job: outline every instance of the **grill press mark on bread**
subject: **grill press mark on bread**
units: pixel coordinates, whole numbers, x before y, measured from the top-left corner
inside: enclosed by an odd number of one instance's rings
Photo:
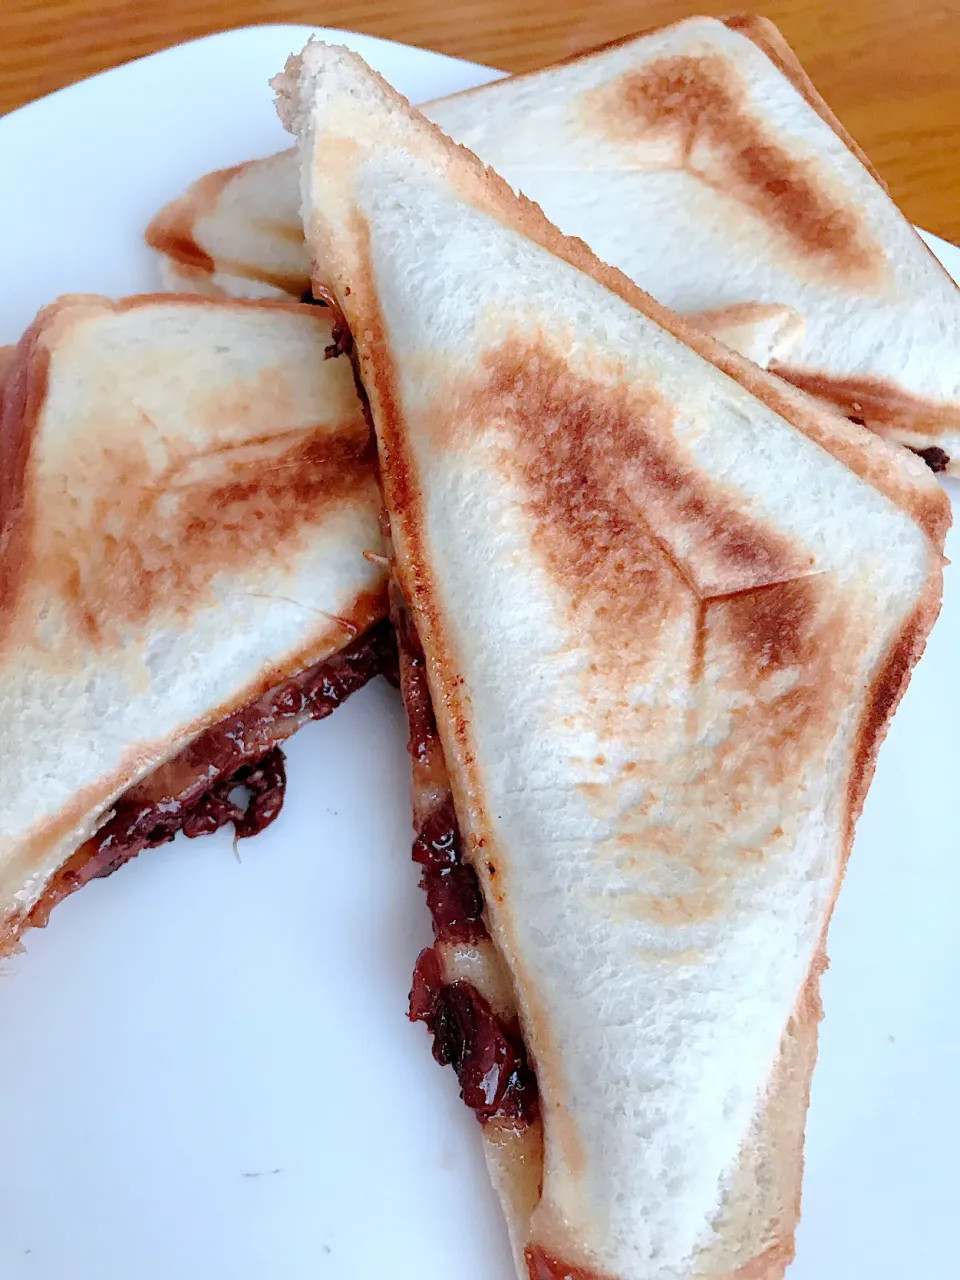
[[[195,238],[196,223],[216,209],[225,189],[246,166],[239,164],[208,173],[193,183],[186,193],[164,207],[148,226],[144,234],[145,241],[149,246],[175,260],[190,272],[194,272],[201,276],[212,276],[217,268],[214,258]]]
[[[14,366],[7,372],[0,451],[10,512],[0,511],[5,540],[0,576],[0,637],[23,580],[68,606],[70,625],[94,646],[112,645],[129,624],[144,624],[160,611],[191,608],[210,599],[218,576],[233,567],[277,561],[285,547],[295,550],[305,521],[321,521],[325,511],[370,499],[375,473],[375,449],[359,411],[334,431],[327,422],[259,435],[241,428],[285,411],[286,386],[268,369],[251,381],[238,379],[228,392],[196,392],[212,437],[199,448],[192,442],[168,443],[161,463],[148,414],[142,409],[143,433],[107,433],[91,442],[85,435],[59,461],[58,468],[80,484],[64,494],[62,474],[52,474],[22,500],[36,414],[45,397],[49,354],[35,343],[44,333],[43,320],[22,339]],[[112,305],[114,313],[150,302],[145,298]],[[32,514],[38,506],[56,514],[38,524]],[[94,467],[97,479],[87,500],[84,481]],[[217,439],[214,428],[219,422],[226,438]],[[7,638],[23,642],[22,633]]]
[[[251,171],[272,175],[274,157],[265,160],[240,164],[208,173],[193,183],[183,195],[166,205],[150,222],[144,235],[147,244],[161,254],[170,267],[171,284],[177,288],[191,287],[200,293],[216,295],[221,292],[216,280],[220,275],[264,285],[272,296],[299,296],[303,290],[303,277],[294,271],[213,251],[203,246],[197,238],[200,224],[213,215],[230,195],[232,185],[246,181]],[[277,238],[281,243],[298,245],[301,238],[296,223],[288,224],[280,218],[261,218],[251,222],[251,229]]]
[[[746,12],[718,18],[728,29],[744,36],[759,48],[819,116],[839,137],[886,193],[888,189],[884,180],[864,150],[821,96],[792,48],[772,21],[756,13]]]
[[[657,167],[682,170],[726,198],[740,202],[781,233],[794,253],[819,264],[824,273],[856,278],[867,288],[885,275],[885,257],[848,192],[832,199],[831,178],[822,165],[801,161],[772,130],[745,110],[745,90],[724,58],[710,54],[662,57],[588,97],[586,111],[596,112],[614,137],[629,142],[640,133],[645,141],[662,134],[674,145],[675,155]]]
[[[770,370],[809,395],[836,406],[853,421],[869,425],[876,434],[910,444],[922,457],[929,440],[960,431],[960,405],[922,401],[901,389],[890,379],[866,376],[842,377],[790,367],[789,363],[773,360]],[[944,468],[928,463],[935,471]],[[941,448],[938,453],[946,455]]]

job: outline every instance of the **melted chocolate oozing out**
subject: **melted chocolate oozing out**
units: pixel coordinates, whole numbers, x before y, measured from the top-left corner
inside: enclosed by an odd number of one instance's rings
[[[931,446],[913,450],[927,465],[933,472],[938,473],[945,471],[949,465],[950,457],[943,449],[937,446]]]
[[[461,861],[459,836],[452,800],[447,799],[435,808],[423,822],[415,838],[412,854],[414,861],[424,867],[420,886],[425,890],[436,937],[442,940],[471,942],[487,936],[483,918],[483,898],[474,869]]]
[[[437,948],[423,950],[414,971],[409,1010],[411,1021],[424,1021],[434,1037],[433,1054],[437,1062],[455,1067],[463,1098],[481,1121],[506,1120],[518,1125],[530,1124],[538,1109],[537,1081],[528,1061],[517,1022],[501,1018],[475,986],[465,980],[445,983]],[[432,808],[417,830],[411,856],[423,869],[420,885],[425,889],[436,938],[441,942],[477,943],[489,937],[483,919],[483,897],[474,869],[462,860],[459,830],[452,798],[448,795]],[[402,662],[402,688],[409,726],[408,748],[416,770],[418,763],[429,769],[436,763],[438,733],[426,678],[424,653],[408,610],[394,597],[393,614]]]
[[[537,1080],[529,1066],[518,1027],[509,1025],[495,1013],[490,1004],[471,983],[462,980],[449,984],[443,982],[438,959],[433,949],[428,949],[418,958],[410,1000],[410,1019],[424,1021],[434,1036],[433,1055],[438,1064],[451,1064],[457,1073],[463,1099],[483,1124],[498,1118],[528,1124],[537,1112]]]
[[[414,861],[428,868],[440,870],[454,866],[460,862],[459,838],[452,801],[448,800],[439,805],[425,820],[415,838],[412,855]]]
[[[435,947],[428,947],[420,952],[415,967],[409,1001],[408,1017],[412,1021],[423,1021],[429,1024],[436,999],[442,989],[443,981],[438,955]]]
[[[290,720],[322,719],[376,675],[396,672],[396,648],[391,626],[383,621],[334,655],[290,679],[201,734],[175,758],[115,802],[113,816],[58,872],[29,916],[30,925],[42,926],[57,903],[90,880],[107,876],[143,850],[171,841],[180,830],[192,839],[232,822],[238,839],[253,836],[272,823],[282,808],[286,782],[284,756],[278,744],[291,732]],[[230,798],[237,788],[246,789],[246,802],[240,805]]]
[[[536,1105],[536,1079],[527,1064],[525,1052],[518,1031],[509,1029],[474,986],[464,980],[442,987],[433,1009],[434,1057],[441,1064],[451,1063],[458,1074],[463,1099],[483,1123],[499,1117],[530,1122]]]
[[[101,878],[110,874],[137,852],[172,841],[180,830],[191,839],[214,832],[232,822],[237,838],[248,838],[265,829],[278,815],[282,806],[286,787],[285,756],[278,745],[256,762],[243,765],[229,777],[222,777],[193,803],[178,806],[174,800],[151,807],[131,805],[125,809],[120,801],[116,815],[98,835],[99,850],[113,856],[90,863],[88,878]],[[245,804],[236,803],[230,795],[238,789],[246,790]]]
[[[229,823],[233,823],[237,838],[248,838],[257,834],[272,823],[282,808],[286,784],[285,757],[280,747],[275,747],[256,763],[242,766],[231,778],[221,781],[190,810],[183,823],[182,830],[188,838],[210,833]],[[246,791],[246,804],[238,804],[230,797],[238,788]]]
[[[483,920],[483,898],[475,872],[470,866],[461,863],[447,868],[426,870],[421,879],[421,887],[425,890],[432,917],[435,936],[441,941],[475,942],[488,935]]]
[[[190,804],[180,804],[174,799],[157,801],[155,805],[119,800],[114,816],[96,836],[98,850],[110,856],[91,865],[89,878],[107,876],[140,851],[167,844],[181,831],[192,841],[198,836],[208,836],[231,823],[241,841],[270,826],[282,808],[287,779],[283,751],[276,745],[258,760],[240,767],[226,778],[222,776],[203,794]],[[246,803],[240,804],[229,797],[240,788],[247,791]]]

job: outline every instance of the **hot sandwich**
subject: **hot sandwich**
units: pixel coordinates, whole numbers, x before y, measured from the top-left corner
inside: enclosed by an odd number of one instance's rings
[[[51,907],[73,889],[182,830],[195,836],[231,821],[243,837],[272,822],[282,803],[285,776],[281,742],[308,720],[324,715],[389,662],[393,644],[388,625],[374,451],[347,360],[335,358],[330,313],[314,307],[154,295],[114,302],[98,297],[68,297],[43,310],[6,363],[0,390],[0,772],[0,951],[11,948],[25,926],[45,923]]]
[[[353,338],[353,354],[376,429],[391,542],[393,603],[414,766],[416,845],[437,939],[418,962],[410,1010],[433,1030],[435,1056],[457,1068],[465,1101],[476,1111],[524,1280],[774,1280],[791,1260],[799,1203],[805,1113],[815,1053],[826,930],[880,741],[939,608],[946,500],[917,460],[839,418],[695,332],[570,238],[411,108],[350,52],[312,43],[277,81],[280,115],[299,139],[306,241]]]

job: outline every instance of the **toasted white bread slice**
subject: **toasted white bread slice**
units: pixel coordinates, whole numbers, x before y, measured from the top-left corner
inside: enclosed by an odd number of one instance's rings
[[[310,290],[309,270],[300,217],[298,175],[292,151],[206,174],[156,215],[146,231],[147,242],[158,252],[163,283],[170,289],[207,295],[301,300]]]
[[[383,565],[363,557],[380,546],[375,454],[347,360],[324,357],[331,340],[330,314],[317,307],[153,295],[114,301],[92,296],[65,297],[42,311],[7,363],[0,404],[0,788],[0,950],[8,948],[63,866],[110,816],[117,801],[226,716],[350,645],[386,615]],[[259,708],[249,736],[260,735],[270,708]],[[285,708],[291,730],[304,707]]]
[[[775,1280],[792,1257],[825,933],[880,740],[939,609],[946,501],[915,459],[809,402],[693,330],[556,228],[467,151],[454,145],[349,51],[311,43],[277,81],[280,116],[299,138],[306,233],[313,257],[348,323],[377,434],[395,577],[418,637],[463,848],[483,893],[485,927],[507,979],[485,992],[494,1010],[512,995],[541,1096],[543,1166],[531,1177],[537,1141],[511,1153],[506,1120],[487,1125],[486,1151],[510,1221],[520,1275],[537,1280]],[[451,1039],[449,1020],[437,1033],[447,1057],[463,1065],[467,1023]],[[450,946],[440,943],[438,982],[467,981],[468,967],[445,973]],[[425,719],[408,698],[413,746]]]
[[[536,202],[564,232],[582,237],[596,252],[668,306],[685,314],[708,312],[713,335],[873,428],[924,453],[941,470],[960,450],[960,292],[888,196],[876,172],[823,102],[772,23],[751,16],[724,20],[697,18],[608,46],[554,66],[429,103],[423,112]],[[210,175],[157,216],[148,234],[178,286],[239,292],[288,290],[299,298],[309,285],[309,263],[301,242],[294,155],[289,152]],[[785,323],[773,344],[770,327],[749,324],[743,306],[779,307]]]

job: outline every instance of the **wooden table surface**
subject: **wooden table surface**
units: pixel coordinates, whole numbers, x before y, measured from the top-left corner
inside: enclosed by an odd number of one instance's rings
[[[112,65],[212,31],[262,22],[302,22],[356,30],[426,47],[514,71],[534,68],[612,38],[699,12],[728,13],[738,8],[728,0],[480,0],[331,0],[325,5],[297,0],[0,0],[0,110],[5,111]],[[960,0],[763,0],[752,7],[774,20],[792,44],[823,95],[867,151],[912,221],[960,243]]]

